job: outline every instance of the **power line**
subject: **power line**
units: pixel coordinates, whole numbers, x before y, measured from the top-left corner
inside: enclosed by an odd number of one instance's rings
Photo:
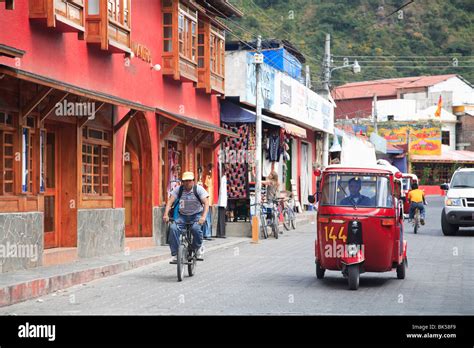
[[[244,32],[251,35],[252,37],[256,37],[259,36],[255,33],[254,33],[249,30],[245,29],[239,25],[234,21],[231,20],[229,16],[227,16],[212,5],[210,3],[206,2],[207,5],[211,7],[227,20],[232,23]],[[255,47],[250,46],[248,43],[244,42],[241,38],[236,35],[232,33],[232,35],[236,37],[241,42],[253,50],[255,50]],[[295,63],[282,56],[283,59],[288,63],[294,67],[299,68],[301,68],[299,66],[295,65]],[[265,56],[265,60],[266,59],[272,63],[274,67],[278,65],[276,62],[267,56]]]
[[[253,4],[254,8],[255,8],[267,19],[271,22],[275,21],[274,20],[266,15],[265,11],[262,10],[253,0],[249,0],[250,3]],[[289,35],[286,37],[291,38],[293,35],[280,27],[277,27],[286,34]],[[304,55],[306,59],[311,59],[319,64],[321,62],[316,59],[311,56],[306,56],[303,54]],[[322,57],[316,54],[313,55],[318,58],[320,59],[318,60],[322,60]],[[254,16],[254,18],[258,19],[258,18]]]
[[[444,69],[448,69],[453,68],[451,69],[466,68],[474,68],[474,66],[364,66],[364,69],[373,68],[392,68],[396,69],[400,68],[417,69],[428,69],[437,68]]]
[[[473,55],[461,56],[455,56],[455,54],[451,55],[446,55],[430,56],[408,55],[403,56],[402,54],[401,56],[395,55],[345,55],[332,55],[333,57],[346,58],[370,58],[374,57],[379,58],[387,57],[404,58],[459,58],[474,57]]]

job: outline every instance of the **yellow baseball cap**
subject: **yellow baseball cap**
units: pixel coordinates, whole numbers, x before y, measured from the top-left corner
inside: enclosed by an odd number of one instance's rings
[[[183,181],[188,180],[194,180],[194,173],[192,172],[184,172],[182,178]]]

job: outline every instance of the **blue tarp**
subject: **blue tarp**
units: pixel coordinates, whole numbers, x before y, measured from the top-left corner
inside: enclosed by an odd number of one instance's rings
[[[298,80],[301,78],[302,70],[302,65],[297,58],[296,58],[283,48],[278,49],[262,50],[264,57],[264,62],[269,65],[280,71],[285,72],[294,78]]]

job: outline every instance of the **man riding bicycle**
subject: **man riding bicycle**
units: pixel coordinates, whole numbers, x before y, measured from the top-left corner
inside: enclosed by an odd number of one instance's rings
[[[182,178],[182,186],[175,188],[171,193],[165,209],[163,220],[167,223],[170,221],[169,214],[171,208],[178,209],[175,217],[175,221],[171,224],[170,229],[169,240],[171,253],[173,257],[173,261],[177,261],[177,256],[180,240],[180,235],[185,229],[187,224],[192,224],[191,230],[193,238],[192,248],[195,250],[197,258],[201,258],[202,254],[201,248],[203,236],[202,231],[202,227],[206,220],[209,208],[209,195],[203,187],[194,183],[194,174],[191,172],[184,172]],[[174,203],[177,202],[178,208]]]
[[[418,184],[413,182],[412,186],[412,190],[408,192],[407,198],[410,203],[409,219],[414,219],[415,212],[416,208],[418,208],[420,212],[420,221],[421,225],[425,225],[425,211],[424,204],[426,204],[425,196],[423,191],[422,190],[418,188]]]

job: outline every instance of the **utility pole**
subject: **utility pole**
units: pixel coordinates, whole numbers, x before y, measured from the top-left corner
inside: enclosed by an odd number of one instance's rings
[[[306,72],[305,83],[307,88],[310,89],[311,89],[312,85],[311,85],[310,68],[310,66],[308,65],[306,65]]]
[[[377,96],[378,95],[374,94],[373,99],[373,108],[372,113],[373,117],[374,129],[375,133],[378,134],[377,117],[378,119],[377,108]]]
[[[260,76],[261,64],[263,64],[263,56],[261,52],[261,37],[259,34],[257,41],[257,51],[254,57],[254,60],[256,72],[256,152],[255,157],[256,173],[255,196],[255,214],[252,222],[257,225],[252,228],[252,238],[254,242],[258,242],[261,220],[260,222],[261,200],[261,194],[262,182],[261,178],[262,162],[262,106],[260,98],[261,97],[260,88]]]
[[[324,97],[329,100],[330,92],[331,63],[330,44],[330,34],[326,34],[324,59],[323,64],[324,73],[323,82],[323,87],[325,95]],[[323,166],[327,168],[329,161],[329,134],[325,131],[323,142]]]
[[[328,99],[329,99],[330,88],[331,68],[331,63],[330,42],[330,34],[326,34],[325,47],[325,51],[323,61],[324,76],[323,77],[323,88],[326,94],[328,95],[324,96]]]

